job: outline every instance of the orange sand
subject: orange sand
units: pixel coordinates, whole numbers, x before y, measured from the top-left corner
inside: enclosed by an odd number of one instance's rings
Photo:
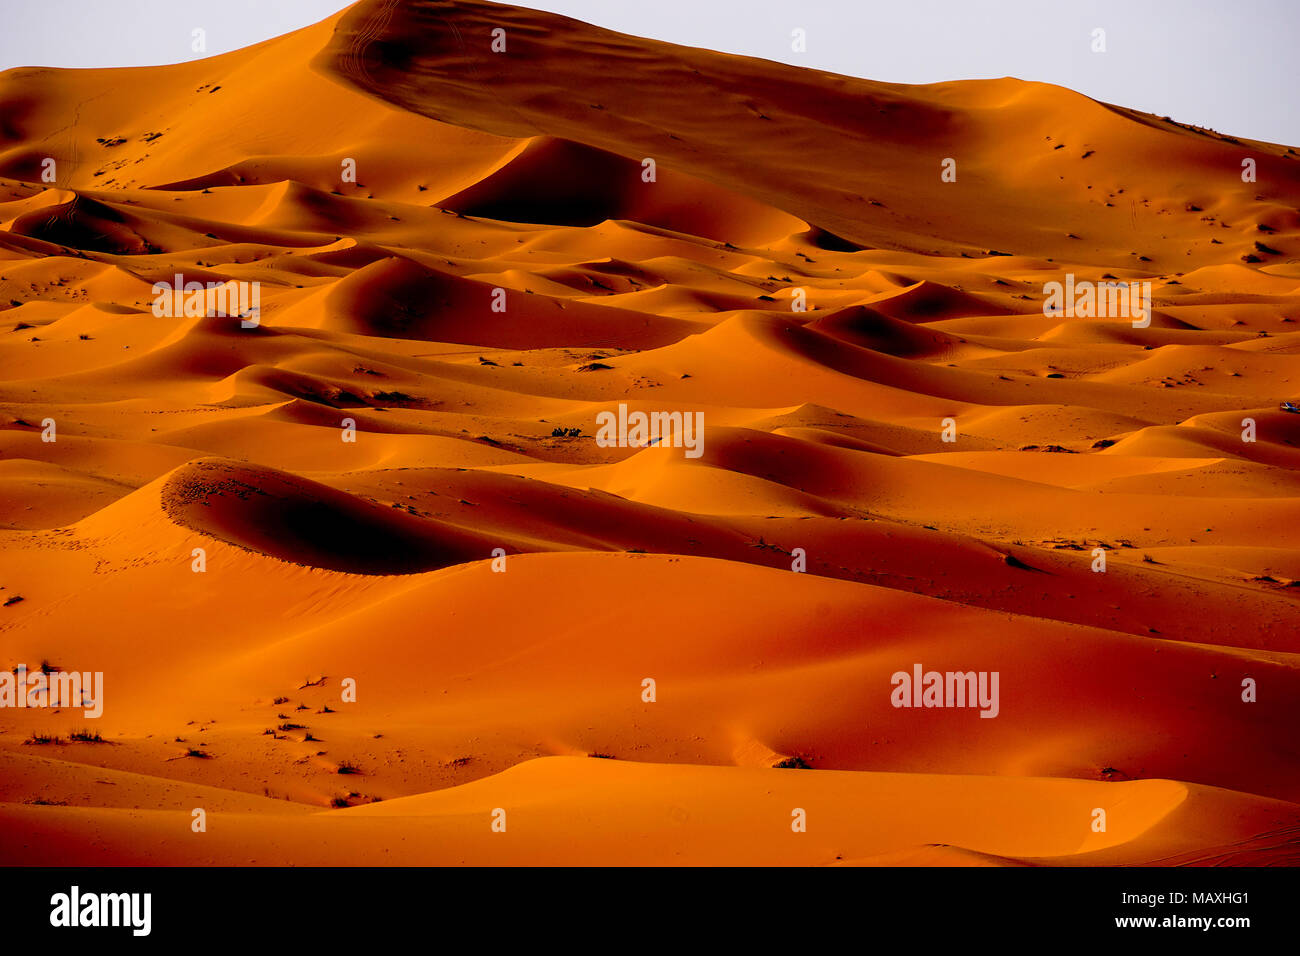
[[[238,52],[176,66],[115,70],[16,69],[0,75],[0,601],[0,662],[105,673],[105,713],[0,708],[0,863],[1143,865],[1300,863],[1300,419],[1278,409],[1300,390],[1300,153],[1203,131],[1017,79],[898,87],[622,36],[548,14],[479,2],[365,0],[324,23]],[[913,667],[1000,673],[1000,713],[891,706],[891,675]],[[1152,283],[1152,322],[1044,315],[1044,284],[1065,275]],[[622,403],[634,411],[703,412],[704,453],[597,445],[598,415]],[[263,314],[253,330],[231,317],[155,317],[152,284],[185,280],[260,282]],[[1258,182],[1240,181],[1242,156],[1257,159]],[[957,182],[940,180],[942,158],[958,159]],[[507,30],[507,53],[490,52],[494,27]]]

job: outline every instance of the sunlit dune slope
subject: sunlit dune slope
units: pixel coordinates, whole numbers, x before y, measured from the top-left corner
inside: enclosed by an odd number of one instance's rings
[[[234,53],[168,66],[111,70],[16,69],[0,74],[0,668],[103,675],[100,699],[0,710],[0,864],[214,864],[1295,865],[1300,845],[1300,479],[1300,306],[1300,154],[1017,79],[895,86],[625,36],[545,13],[472,0],[364,0],[322,23]],[[1050,288],[1068,282],[1150,284],[1145,317],[1049,308]],[[931,671],[974,682],[960,701],[896,695],[899,679]],[[177,279],[223,289],[220,308],[157,292]],[[676,424],[652,437],[626,429],[636,417]]]

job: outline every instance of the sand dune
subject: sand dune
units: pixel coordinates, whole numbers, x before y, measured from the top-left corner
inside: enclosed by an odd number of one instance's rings
[[[1152,780],[1111,785],[1030,778],[938,777],[922,775],[776,772],[744,768],[691,767],[556,757],[526,762],[506,773],[459,787],[336,812],[303,813],[282,802],[267,800],[213,810],[214,836],[203,841],[203,863],[244,866],[288,857],[310,865],[340,865],[383,846],[378,859],[389,865],[531,865],[563,857],[577,864],[599,864],[613,856],[630,864],[795,865],[1135,865],[1181,862],[1205,865],[1240,863],[1252,838],[1265,835],[1284,842],[1297,825],[1295,806],[1220,790]],[[47,811],[0,804],[0,821],[23,836],[0,852],[3,864],[32,862],[39,846],[56,846],[81,865],[152,861],[142,848],[145,843],[168,855],[186,855],[188,811],[176,809],[68,809],[56,829]],[[1125,822],[1104,836],[1066,836],[1055,823],[1063,817],[1085,816],[1097,801],[1122,809]],[[1192,860],[1178,858],[1176,849],[1190,821],[1217,820],[1199,834],[1204,846]],[[1283,845],[1260,846],[1251,857],[1256,863],[1295,865],[1295,855]],[[806,811],[810,826],[803,838],[791,835],[791,807]],[[503,804],[511,807],[503,834],[490,830],[491,814]],[[150,804],[179,803],[173,792],[142,795]],[[220,800],[216,794],[194,787],[188,802]],[[570,822],[576,813],[584,822],[576,829]]]
[[[0,708],[0,864],[697,864],[927,866],[1295,865],[1300,859],[1300,770],[1291,733],[1300,716],[1300,418],[1280,405],[1300,398],[1300,158],[1295,149],[1193,128],[1054,87],[1007,79],[903,87],[618,35],[554,15],[473,0],[363,0],[327,21],[241,51],[173,66],[117,70],[17,69],[0,74],[0,666],[104,673],[103,716],[77,706]],[[1149,322],[1045,309],[1049,286],[1077,282],[1150,283]],[[999,675],[997,702],[899,707],[894,678],[914,670]],[[260,299],[167,314],[154,285],[180,277]],[[626,426],[638,415],[674,426],[638,436]],[[194,807],[210,815],[201,841],[189,829]],[[940,179],[942,158],[957,158],[957,181]]]

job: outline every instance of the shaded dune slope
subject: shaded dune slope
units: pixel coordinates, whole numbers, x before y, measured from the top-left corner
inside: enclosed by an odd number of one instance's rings
[[[475,0],[364,0],[320,24],[232,53],[170,66],[113,70],[16,69],[0,74],[0,665],[103,671],[108,689],[94,744],[78,708],[0,710],[0,863],[1103,865],[1296,865],[1300,844],[1300,764],[1293,739],[1300,704],[1300,418],[1280,405],[1300,398],[1300,154],[1010,78],[913,86],[879,83],[619,35],[557,16]],[[996,719],[970,707],[895,707],[892,677],[915,667],[1000,674]],[[1150,323],[1045,310],[1048,282],[1150,282]],[[255,324],[230,308],[167,315],[153,288],[175,279],[259,290]],[[696,455],[672,440],[596,440],[618,410],[701,421]],[[203,849],[187,839],[190,807],[213,812]],[[496,807],[511,815],[508,840],[489,829]],[[792,835],[792,808],[808,812],[808,832]]]

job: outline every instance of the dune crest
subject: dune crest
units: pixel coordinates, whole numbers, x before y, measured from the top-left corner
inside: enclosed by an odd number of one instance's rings
[[[0,864],[702,864],[924,866],[1296,865],[1300,860],[1300,478],[1300,252],[1300,154],[1011,78],[914,86],[873,82],[621,35],[550,14],[475,0],[363,0],[317,25],[232,53],[170,66],[105,71],[23,68],[0,77],[0,667],[103,672],[107,694],[92,736],[77,708],[0,708]],[[1150,293],[1141,317],[1110,309],[1109,283]],[[257,294],[179,311],[190,285]],[[214,817],[200,850],[186,828],[197,801]],[[1053,284],[1093,296],[1050,308]]]

